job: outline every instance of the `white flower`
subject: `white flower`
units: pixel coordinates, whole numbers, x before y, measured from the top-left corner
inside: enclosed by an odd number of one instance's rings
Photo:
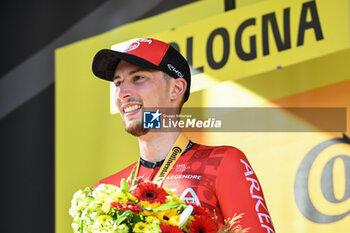
[[[116,186],[112,185],[105,184],[101,184],[93,191],[92,195],[95,199],[96,200],[103,201],[112,195],[120,192],[120,188]]]
[[[82,191],[82,190],[77,191],[73,196],[73,198],[71,202],[71,207],[69,211],[69,214],[74,218],[77,216],[81,216],[81,215],[84,210],[88,206],[92,199],[89,195],[90,194],[89,190],[90,189]]]

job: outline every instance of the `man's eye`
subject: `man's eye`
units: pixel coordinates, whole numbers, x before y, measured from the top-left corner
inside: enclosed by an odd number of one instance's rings
[[[136,81],[143,79],[143,77],[141,76],[134,76],[133,80]]]
[[[118,87],[120,86],[121,82],[122,81],[117,81],[116,83],[115,81],[115,86]]]

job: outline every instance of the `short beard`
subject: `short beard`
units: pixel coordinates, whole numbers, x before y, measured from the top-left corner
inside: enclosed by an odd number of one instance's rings
[[[133,135],[134,136],[138,137],[142,136],[146,134],[151,130],[149,129],[147,129],[143,128],[143,126],[140,120],[139,122],[138,122],[134,124],[132,124],[128,126],[125,125],[125,131]]]

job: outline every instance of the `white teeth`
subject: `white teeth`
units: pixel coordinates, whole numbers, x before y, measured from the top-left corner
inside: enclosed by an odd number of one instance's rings
[[[128,107],[124,109],[124,113],[128,113],[136,110],[140,108],[142,106],[138,105],[134,105],[129,107]]]

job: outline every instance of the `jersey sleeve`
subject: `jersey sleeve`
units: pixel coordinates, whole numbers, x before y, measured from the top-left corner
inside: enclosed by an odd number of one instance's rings
[[[226,153],[220,167],[217,179],[217,195],[221,212],[224,219],[232,218],[236,214],[244,213],[240,221],[240,225],[244,228],[250,228],[248,232],[259,233],[273,233],[275,232],[269,212],[266,205],[262,189],[257,177],[243,152],[233,147],[227,147]]]

